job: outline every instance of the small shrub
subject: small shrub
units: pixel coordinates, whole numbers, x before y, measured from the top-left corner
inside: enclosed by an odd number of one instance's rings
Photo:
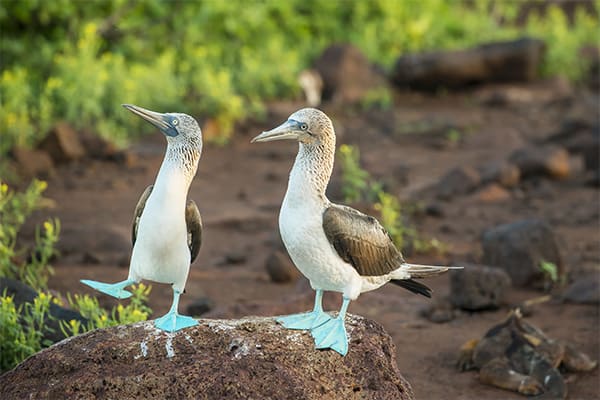
[[[0,355],[0,373],[11,369],[26,358],[37,352],[49,344],[41,339],[48,328],[45,323],[48,316],[48,311],[50,306],[51,296],[44,293],[35,298],[33,304],[27,303],[23,306],[19,307],[15,306],[12,295],[7,297],[5,293],[0,296]]]
[[[401,249],[411,246],[416,252],[423,253],[434,251],[440,254],[447,251],[447,245],[434,238],[428,240],[420,238],[415,228],[409,225],[404,219],[404,215],[401,204],[395,196],[383,190],[383,184],[372,179],[369,173],[360,166],[360,157],[358,149],[346,144],[340,146],[338,155],[342,168],[342,191],[346,202],[375,201],[374,208],[379,212],[381,225],[386,229],[396,246]]]
[[[28,216],[35,210],[43,206],[44,200],[42,194],[46,187],[46,182],[35,180],[23,192],[16,192],[0,181],[0,270],[0,276],[20,280],[36,289],[39,293],[32,303],[25,303],[19,307],[15,306],[13,297],[3,293],[0,297],[0,372],[9,370],[26,358],[51,344],[42,338],[50,330],[48,326],[50,303],[63,305],[60,299],[45,293],[48,278],[53,271],[48,262],[56,252],[55,245],[59,239],[60,224],[57,219],[49,219],[36,229],[35,243],[32,249],[18,247],[18,234]],[[81,313],[90,322],[84,325],[79,321],[61,321],[61,330],[66,337],[95,329],[146,320],[152,312],[146,303],[151,287],[140,283],[132,288],[133,295],[128,305],[124,306],[120,304],[109,310],[100,307],[97,299],[87,295],[67,295],[71,307]]]
[[[65,336],[71,336],[86,332],[94,329],[145,321],[152,312],[146,303],[152,287],[141,283],[130,288],[133,294],[127,307],[119,304],[111,309],[110,311],[100,307],[97,299],[86,294],[84,295],[76,294],[72,297],[69,293],[67,297],[70,307],[78,312],[89,321],[87,325],[83,325],[78,321],[74,320],[68,321],[61,321],[61,329]]]
[[[43,206],[44,201],[42,194],[47,186],[45,182],[34,179],[24,192],[15,192],[10,189],[7,184],[0,182],[0,219],[2,223],[0,227],[0,277],[7,277],[20,280],[38,290],[46,290],[48,277],[54,272],[48,261],[57,253],[54,247],[58,240],[60,231],[60,222],[56,219],[48,219],[41,226],[36,228],[35,243],[32,249],[22,248],[17,247],[17,240],[20,229],[28,216],[35,210]]]

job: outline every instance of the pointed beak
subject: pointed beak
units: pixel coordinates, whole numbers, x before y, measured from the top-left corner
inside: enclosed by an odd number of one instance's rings
[[[133,105],[129,104],[123,104],[122,106],[155,126],[160,130],[167,136],[176,136],[177,133],[169,123],[169,119],[167,115],[151,111],[138,106]]]
[[[281,125],[271,130],[263,132],[259,135],[255,137],[251,140],[251,143],[258,142],[265,142],[278,140],[291,139],[298,139],[301,132],[298,122],[291,120],[289,120]]]

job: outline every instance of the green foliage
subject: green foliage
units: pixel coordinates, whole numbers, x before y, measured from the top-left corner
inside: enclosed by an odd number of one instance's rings
[[[412,227],[407,225],[402,219],[401,205],[396,197],[384,191],[380,191],[378,194],[378,201],[374,206],[377,211],[379,211],[381,218],[381,222],[398,248],[402,249],[407,243],[407,241],[414,241],[417,236],[416,230]]]
[[[342,193],[346,202],[356,202],[368,196],[369,190],[369,173],[361,167],[359,163],[360,156],[358,148],[343,143],[339,148],[339,161],[341,165],[342,173]]]
[[[553,283],[557,283],[559,278],[558,275],[558,270],[557,266],[554,263],[543,260],[539,262],[539,267],[542,271],[552,282]]]
[[[0,238],[0,277],[8,277],[21,280],[38,291],[46,288],[48,278],[53,272],[48,260],[57,253],[54,247],[58,240],[61,225],[57,219],[48,219],[41,226],[36,228],[35,243],[32,249],[22,248],[17,248],[17,240],[20,229],[28,216],[35,210],[41,207],[43,203],[42,194],[47,185],[44,181],[34,180],[24,192],[14,192],[5,184],[0,182]]]
[[[360,157],[358,149],[352,146],[344,144],[340,146],[338,155],[342,170],[342,191],[346,202],[375,201],[374,208],[380,213],[380,221],[397,247],[402,249],[410,245],[416,252],[425,253],[433,251],[441,253],[446,252],[446,245],[434,238],[427,240],[421,239],[417,231],[405,221],[401,204],[395,196],[383,190],[383,185],[372,178],[369,173],[360,166]]]
[[[360,104],[363,109],[367,109],[376,108],[385,110],[390,108],[393,104],[393,100],[392,95],[390,91],[387,87],[380,87],[367,91],[366,93],[360,101]]]
[[[562,75],[576,82],[586,71],[589,67],[589,61],[579,55],[581,48],[586,45],[597,46],[600,33],[598,17],[587,14],[580,8],[576,10],[573,23],[569,24],[566,16],[556,5],[548,8],[544,16],[533,15],[527,20],[526,32],[533,36],[538,36],[546,40],[547,48],[546,60],[543,66],[543,72],[547,75]],[[600,2],[596,3],[596,7],[600,12]]]
[[[3,293],[0,297],[0,355],[0,373],[11,369],[24,359],[37,352],[50,343],[45,343],[42,339],[45,332],[49,329],[45,323],[50,305],[51,296],[44,293],[35,298],[33,304],[27,303],[23,306],[17,308],[14,303],[13,298]]]
[[[97,299],[88,295],[82,295],[76,294],[72,297],[69,293],[67,297],[70,307],[78,312],[90,322],[86,325],[82,325],[79,321],[73,320],[66,322],[61,320],[61,328],[65,336],[71,336],[99,328],[104,328],[119,325],[132,323],[146,320],[151,313],[151,309],[146,304],[149,295],[151,290],[151,286],[147,286],[142,283],[131,287],[132,295],[130,303],[126,306],[119,304],[109,311],[100,307]]]
[[[216,141],[225,142],[233,131],[235,122],[263,110],[266,100],[299,95],[296,76],[328,45],[335,42],[350,42],[362,49],[370,60],[389,68],[397,57],[406,52],[463,48],[488,40],[509,39],[526,33],[547,40],[549,54],[543,69],[548,74],[562,74],[577,80],[585,67],[576,53],[582,45],[595,42],[598,32],[598,17],[579,11],[571,25],[558,8],[552,7],[542,16],[533,15],[523,27],[515,23],[521,2],[485,0],[452,2],[445,0],[401,1],[379,0],[346,2],[314,0],[256,1],[249,5],[246,0],[165,2],[156,0],[107,0],[103,1],[29,0],[0,2],[0,24],[2,31],[0,66],[0,92],[2,104],[0,115],[0,156],[16,145],[31,145],[42,139],[49,126],[59,119],[65,119],[76,127],[90,129],[121,144],[151,128],[119,107],[120,103],[133,103],[160,111],[180,111],[216,120],[220,131]],[[367,106],[387,106],[389,99],[385,93],[374,93],[365,100]]]
[[[17,243],[19,231],[30,214],[43,205],[42,193],[46,188],[46,182],[35,180],[23,192],[16,192],[0,181],[0,276],[20,280],[36,289],[39,293],[32,303],[26,303],[20,307],[16,307],[12,297],[3,293],[0,297],[0,372],[9,370],[26,358],[51,344],[43,340],[44,334],[50,331],[48,324],[50,316],[48,312],[51,302],[62,306],[61,299],[46,293],[48,276],[53,272],[48,260],[56,253],[55,246],[59,238],[60,225],[58,219],[49,219],[36,229],[35,243],[32,249],[20,248]],[[146,303],[151,287],[140,284],[133,287],[131,301],[127,306],[118,305],[109,310],[100,307],[97,299],[86,295],[67,295],[70,306],[81,313],[90,322],[84,326],[78,321],[61,321],[61,329],[65,337],[75,335],[89,330],[146,320],[152,312]],[[27,261],[21,261],[26,254]]]

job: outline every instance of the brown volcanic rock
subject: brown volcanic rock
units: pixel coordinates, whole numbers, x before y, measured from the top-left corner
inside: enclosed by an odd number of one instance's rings
[[[313,339],[308,332],[286,330],[269,318],[250,317],[238,320],[201,320],[199,325],[173,334],[154,329],[152,321],[93,331],[59,343],[29,358],[14,369],[0,376],[0,398],[7,399],[31,398],[143,398],[246,399],[250,398],[275,399],[414,399],[411,387],[397,369],[393,341],[380,325],[360,317],[348,315],[346,324],[350,338],[349,352],[345,358],[331,350],[321,351],[314,349]]]
[[[85,150],[76,131],[67,122],[59,122],[51,129],[46,137],[39,145],[39,149],[46,151],[57,165],[78,160],[85,156]]]

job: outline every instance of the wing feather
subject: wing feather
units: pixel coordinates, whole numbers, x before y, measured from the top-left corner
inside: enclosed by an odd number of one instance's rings
[[[379,276],[388,274],[404,263],[403,257],[393,243],[388,233],[375,218],[362,213],[350,207],[333,204],[324,211],[323,218],[323,228],[328,239],[341,258],[353,266],[361,276]]]
[[[132,244],[134,245],[136,240],[139,222],[147,201],[153,189],[153,185],[149,185],[144,191],[140,197],[136,206],[134,213],[134,217],[132,225]]]
[[[188,200],[186,207],[186,215],[185,215],[188,237],[188,246],[190,250],[191,258],[191,263],[195,260],[199,252],[201,246],[202,240],[202,222],[200,213],[196,204],[193,200]]]

